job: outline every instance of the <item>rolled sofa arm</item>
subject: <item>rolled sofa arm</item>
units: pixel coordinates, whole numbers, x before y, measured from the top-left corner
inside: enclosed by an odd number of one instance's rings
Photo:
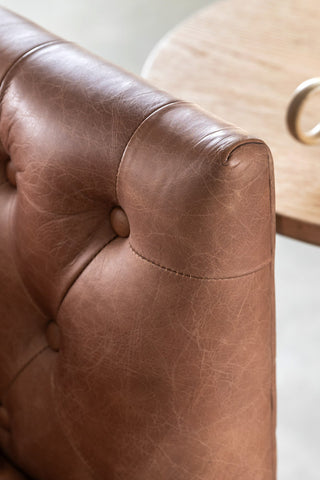
[[[275,448],[274,245],[275,227],[272,157],[264,142],[186,102],[182,102],[6,10],[0,8],[0,447],[6,457],[34,480],[275,480]]]

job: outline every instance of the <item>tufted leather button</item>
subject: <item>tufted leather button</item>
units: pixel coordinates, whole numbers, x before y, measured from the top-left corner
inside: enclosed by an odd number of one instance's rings
[[[8,179],[10,184],[15,187],[17,186],[16,177],[16,169],[12,161],[10,161],[7,163],[6,170],[6,175]]]
[[[5,407],[1,406],[0,407],[0,428],[7,430],[10,430],[10,421],[8,412]]]
[[[53,321],[48,324],[46,332],[47,341],[50,348],[55,351],[59,351],[60,349],[61,338],[60,329],[58,325]]]
[[[115,207],[111,212],[110,217],[111,225],[116,234],[121,237],[128,237],[130,232],[130,228],[128,219],[126,214],[121,207]]]

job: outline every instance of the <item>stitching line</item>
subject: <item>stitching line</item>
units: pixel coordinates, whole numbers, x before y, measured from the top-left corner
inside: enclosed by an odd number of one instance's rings
[[[141,259],[149,263],[170,273],[186,278],[195,280],[216,281],[230,280],[247,276],[255,273],[261,270],[271,263],[271,259],[268,260],[260,265],[255,269],[251,271],[241,274],[235,276],[227,277],[211,277],[199,276],[190,274],[183,272],[177,271],[169,267],[164,266],[154,261],[147,258],[135,250],[129,241],[129,246],[132,252]]]
[[[18,378],[27,368],[33,361],[45,351],[50,348],[47,344],[45,346],[32,356],[18,371],[13,377],[2,394],[2,398],[6,397],[5,396]]]
[[[13,70],[26,58],[36,52],[44,48],[55,44],[67,43],[69,43],[63,40],[52,40],[40,44],[21,54],[8,68],[4,74],[0,82],[0,101],[2,100],[3,94],[7,80]]]
[[[142,127],[147,120],[155,114],[164,109],[173,105],[180,104],[185,104],[186,102],[179,100],[175,100],[166,104],[159,107],[158,107],[154,110],[145,118],[142,121],[134,131],[130,137],[127,143],[121,156],[116,175],[115,186],[115,194],[116,202],[119,203],[118,191],[119,177],[121,167],[127,151],[130,144],[133,138],[141,127]]]
[[[111,239],[107,240],[109,241],[103,245],[89,260],[81,269],[68,287],[63,295],[57,310],[55,317],[57,318],[59,314],[62,305],[66,297],[70,291],[82,274],[86,269],[99,254],[102,250],[114,240],[119,237],[115,234]]]

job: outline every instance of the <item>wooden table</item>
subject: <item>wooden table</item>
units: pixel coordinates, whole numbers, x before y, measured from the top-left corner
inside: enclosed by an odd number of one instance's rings
[[[167,35],[152,52],[145,65],[143,75],[155,85],[181,98],[197,103],[213,113],[263,139],[270,147],[274,157],[276,186],[277,231],[282,234],[308,242],[320,245],[320,146],[306,146],[299,143],[288,134],[285,120],[286,110],[293,92],[300,83],[308,78],[320,76],[320,0],[219,0],[189,19]],[[306,117],[310,127],[320,121],[320,99],[314,98],[306,108]]]

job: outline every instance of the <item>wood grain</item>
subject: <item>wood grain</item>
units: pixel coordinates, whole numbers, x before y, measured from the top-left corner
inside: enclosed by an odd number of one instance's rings
[[[320,245],[320,146],[304,146],[291,137],[286,126],[286,110],[293,92],[300,83],[308,78],[320,76],[320,2],[316,0],[247,0],[220,0],[195,15],[166,36],[152,52],[145,65],[143,75],[155,85],[179,97],[196,103],[213,113],[263,139],[270,147],[274,158],[276,187],[277,232],[308,242]],[[320,103],[313,99],[306,108],[308,125],[312,126],[320,120]]]

